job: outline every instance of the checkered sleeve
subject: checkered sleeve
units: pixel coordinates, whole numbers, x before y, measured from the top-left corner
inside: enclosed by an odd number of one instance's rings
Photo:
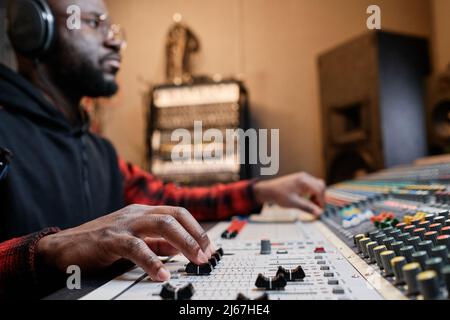
[[[234,215],[245,215],[260,212],[261,208],[254,197],[253,186],[256,180],[246,180],[228,184],[218,184],[211,187],[181,187],[171,183],[165,183],[146,172],[138,167],[119,159],[119,164],[121,172],[124,178],[124,196],[127,204],[161,205],[179,206],[186,208],[199,221],[213,221],[226,219]]]

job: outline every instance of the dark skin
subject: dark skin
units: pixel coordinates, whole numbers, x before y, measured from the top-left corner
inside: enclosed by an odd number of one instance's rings
[[[128,259],[144,269],[154,281],[166,281],[170,279],[170,274],[158,257],[181,253],[196,264],[206,263],[216,249],[203,229],[186,209],[166,206],[143,206],[133,205],[80,226],[41,238],[37,246],[37,255],[44,264],[64,272],[69,265],[79,265],[84,272],[98,271],[123,258]],[[77,125],[81,119],[80,102],[83,96],[109,96],[115,93],[116,75],[119,70],[121,57],[120,52],[121,43],[107,37],[88,21],[83,22],[80,30],[69,30],[66,26],[66,7],[74,4],[80,6],[83,14],[103,14],[108,12],[103,0],[49,0],[48,2],[56,18],[57,28],[57,50],[37,63],[23,56],[18,55],[19,72],[31,81],[64,115],[72,125]],[[271,202],[286,207],[298,208],[317,216],[321,214],[324,203],[325,183],[305,173],[297,173],[283,177],[254,183],[255,200],[260,204]],[[95,79],[95,85],[89,86],[87,79]],[[84,74],[79,70],[85,70],[89,75]]]

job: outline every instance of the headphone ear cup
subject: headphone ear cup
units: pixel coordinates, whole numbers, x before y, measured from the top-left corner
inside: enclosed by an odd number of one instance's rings
[[[38,57],[43,55],[48,52],[53,42],[55,26],[53,14],[45,1],[41,0],[10,0],[8,4],[7,18],[8,20],[7,25],[8,33],[12,46],[17,52],[30,57]]]

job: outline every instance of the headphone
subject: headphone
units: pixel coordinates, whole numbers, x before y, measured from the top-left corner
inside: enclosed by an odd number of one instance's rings
[[[55,20],[50,8],[45,0],[11,0],[8,2],[7,17],[7,31],[12,45],[16,52],[31,58],[38,58],[43,56],[48,53],[55,39]]]

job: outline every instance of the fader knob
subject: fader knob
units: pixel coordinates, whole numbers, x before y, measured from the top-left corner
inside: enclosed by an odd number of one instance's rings
[[[391,261],[395,256],[395,252],[391,250],[386,250],[380,254],[381,260],[383,265],[384,273],[385,276],[389,277],[393,276],[393,271],[391,263]]]
[[[185,269],[186,273],[194,275],[207,275],[211,273],[213,269],[212,265],[209,263],[204,264],[200,265],[195,265],[195,264],[191,262],[187,264]]]
[[[264,240],[261,240],[261,247],[260,254],[264,255],[272,253],[271,252],[271,244],[270,240],[266,239],[262,239]]]
[[[434,257],[439,257],[443,259],[444,264],[446,264],[448,260],[448,252],[449,254],[447,247],[444,245],[439,245],[431,249],[431,256]]]
[[[400,285],[404,283],[403,272],[402,270],[403,266],[407,264],[405,257],[401,256],[397,256],[399,257],[396,257],[391,260],[391,264],[394,274],[395,278],[395,282],[393,282],[397,285]]]
[[[419,273],[421,272],[421,268],[419,264],[414,262],[412,263],[407,264],[402,268],[404,278],[407,286],[407,295],[414,295],[418,294],[418,283],[416,278]]]
[[[440,297],[439,282],[438,277],[435,271],[429,270],[420,273],[417,275],[417,279],[420,292],[425,300],[432,300],[439,299]]]
[[[426,265],[425,264],[426,260],[429,258],[427,252],[425,251],[417,251],[412,254],[412,261],[420,264],[422,270],[425,270]]]
[[[285,279],[288,281],[292,281],[301,280],[305,278],[305,273],[302,267],[300,266],[297,267],[297,268],[290,270],[288,270],[284,268],[281,266],[279,266],[279,267],[276,274],[278,277],[278,275],[283,274]]]
[[[283,274],[280,274],[272,278],[270,277],[266,277],[260,273],[257,278],[255,285],[258,288],[260,288],[268,290],[278,290],[282,289],[286,286],[287,282]]]
[[[193,295],[195,291],[193,285],[190,283],[182,287],[175,287],[168,283],[165,283],[162,287],[162,289],[160,293],[160,297],[164,299],[171,300],[189,300]]]

